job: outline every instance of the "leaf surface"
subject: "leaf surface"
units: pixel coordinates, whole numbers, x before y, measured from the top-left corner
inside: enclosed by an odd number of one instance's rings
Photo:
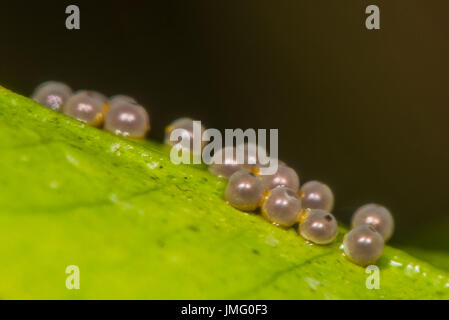
[[[449,273],[388,246],[379,262],[381,287],[378,291],[365,288],[368,275],[364,269],[347,261],[339,248],[345,229],[341,228],[338,241],[329,247],[307,244],[293,229],[285,230],[271,225],[257,215],[240,212],[227,205],[223,199],[226,181],[210,174],[203,168],[183,165],[177,166],[170,162],[167,148],[151,141],[130,141],[89,126],[43,107],[26,98],[0,87],[0,252],[2,259],[0,266],[0,299],[108,299],[408,299],[449,299]],[[80,266],[80,290],[67,290],[65,268],[70,265]]]

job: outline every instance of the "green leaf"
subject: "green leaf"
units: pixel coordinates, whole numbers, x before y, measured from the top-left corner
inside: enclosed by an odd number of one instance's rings
[[[344,231],[343,227],[336,243],[329,246],[317,246],[306,243],[293,229],[283,230],[268,223],[257,215],[240,212],[227,205],[222,197],[226,181],[211,175],[201,167],[175,165],[170,162],[167,148],[153,142],[125,140],[52,111],[0,87],[0,242],[1,265],[0,298],[48,298],[99,299],[110,298],[205,299],[397,299],[449,299],[449,274],[390,246],[378,264],[380,271],[380,290],[368,290],[365,285],[368,274],[362,268],[347,261],[339,248]],[[66,289],[66,268],[70,265],[80,266],[80,290]]]
[[[432,250],[415,247],[408,247],[400,248],[405,250],[412,255],[421,259],[423,259],[431,264],[436,267],[449,272],[449,253],[437,250]]]

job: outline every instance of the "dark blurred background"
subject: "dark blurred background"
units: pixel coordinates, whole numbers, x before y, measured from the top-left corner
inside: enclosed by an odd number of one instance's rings
[[[302,180],[318,179],[330,184],[336,195],[336,215],[347,224],[354,209],[368,201],[388,205],[397,220],[396,234],[391,242],[397,245],[414,245],[449,250],[449,104],[449,3],[442,1],[378,1],[336,1],[314,0],[260,1],[229,0],[223,1],[63,1],[56,3],[13,1],[0,5],[0,85],[29,96],[35,86],[46,80],[63,80],[76,89],[96,89],[108,95],[122,93],[132,95],[149,109],[152,120],[151,138],[161,140],[164,126],[176,117],[188,115],[201,120],[211,128],[280,128],[280,157],[300,172]],[[65,7],[70,4],[78,4],[81,11],[81,30],[71,31],[65,29]],[[370,31],[365,28],[365,8],[370,4],[379,5],[381,13],[381,30]]]

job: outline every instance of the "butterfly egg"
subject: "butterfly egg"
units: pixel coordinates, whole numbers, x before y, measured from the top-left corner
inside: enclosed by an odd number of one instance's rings
[[[374,264],[382,255],[384,247],[384,241],[380,233],[378,233],[371,225],[361,225],[356,227],[347,233],[344,238],[343,243],[345,255],[349,260],[359,265],[364,266]]]
[[[259,168],[262,167],[259,160],[259,156],[261,153],[266,154],[265,149],[253,143],[242,143],[237,145],[237,147],[231,146],[227,146],[218,151],[212,158],[212,162],[208,170],[213,174],[224,178],[228,178],[235,172],[241,169],[247,170],[256,173],[260,172]]]
[[[332,190],[325,184],[319,181],[309,181],[302,185],[300,189],[300,195],[302,200],[303,208],[320,209],[328,211],[332,211],[334,204],[334,196]]]
[[[263,167],[267,167],[271,164],[269,163],[273,163],[275,159],[271,157],[267,157],[267,158],[269,162],[267,164],[263,164],[259,163],[258,166],[258,167],[262,168]],[[285,167],[289,167],[285,162],[279,159],[277,159],[277,163],[278,167],[284,166]],[[266,150],[264,149],[262,148],[262,150]]]
[[[61,82],[52,81],[48,81],[43,83],[36,88],[32,95],[32,99],[41,104],[56,111],[62,111],[62,106],[72,94],[72,89],[67,85]]]
[[[225,199],[233,207],[243,211],[253,211],[259,207],[263,198],[264,190],[260,178],[253,173],[245,170],[240,170],[231,175],[225,191]]]
[[[266,219],[275,224],[285,227],[289,227],[296,223],[301,210],[301,201],[295,191],[287,187],[280,186],[268,191],[261,208],[262,214]]]
[[[133,98],[129,96],[119,94],[121,95],[115,95],[111,97],[110,96],[109,103],[110,108],[114,107],[116,105],[122,103],[120,102],[125,102],[133,104],[138,104],[136,100]]]
[[[111,106],[105,117],[104,124],[104,129],[119,135],[135,138],[144,138],[150,129],[150,119],[146,110],[141,106],[130,102],[125,99],[117,99],[111,103]]]
[[[262,156],[266,156],[267,154],[266,149],[255,143],[249,142],[247,143],[241,143],[236,146],[236,151],[241,155],[237,159],[238,162],[241,163],[243,168],[247,170],[252,170],[250,171],[258,172],[260,167],[262,166],[261,161]]]
[[[242,164],[238,164],[236,157],[236,147],[224,147],[215,154],[212,158],[212,162],[208,168],[209,172],[215,175],[220,177],[229,179],[233,173],[237,172],[243,168]]]
[[[278,186],[284,186],[289,188],[297,192],[299,188],[300,180],[299,182],[299,177],[295,170],[287,166],[279,165],[276,173],[272,175],[265,175],[261,176],[263,185],[266,190],[271,190]]]
[[[97,92],[91,91],[83,90],[79,91],[69,98],[63,106],[63,113],[93,126],[99,127],[103,124],[104,116],[108,109],[107,101],[105,96]]]
[[[82,92],[89,92],[90,95],[94,98],[100,100],[104,103],[108,103],[108,101],[109,99],[103,94],[97,91],[89,90],[80,90],[75,93]]]
[[[338,233],[338,226],[336,218],[330,213],[324,210],[316,209],[306,209],[301,215],[299,227],[299,232],[302,237],[314,243],[319,244],[328,244],[334,241]]]
[[[169,124],[165,129],[165,133],[164,142],[166,145],[173,146],[177,145],[181,147],[181,149],[190,152],[195,151],[194,146],[194,140],[201,141],[200,152],[206,143],[202,141],[202,136],[205,130],[201,124],[198,136],[195,135],[194,128],[194,120],[188,117],[184,117],[176,120]]]
[[[383,206],[376,204],[366,204],[357,209],[354,214],[352,218],[352,228],[356,227],[360,225],[367,224],[373,226],[374,229],[381,234],[385,242],[390,239],[394,231],[394,221],[393,217],[388,209]]]

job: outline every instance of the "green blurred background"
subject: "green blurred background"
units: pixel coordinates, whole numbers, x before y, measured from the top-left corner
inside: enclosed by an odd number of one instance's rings
[[[34,3],[11,2],[2,5],[0,13],[0,84],[27,96],[40,82],[52,79],[64,81],[76,89],[91,88],[109,95],[123,93],[134,96],[147,107],[152,118],[151,138],[161,140],[164,126],[176,117],[188,115],[203,120],[209,128],[280,128],[280,157],[299,171],[302,181],[318,179],[330,184],[336,195],[336,215],[347,224],[354,209],[367,202],[377,202],[388,206],[395,215],[397,226],[392,244],[449,250],[449,105],[449,61],[449,3],[442,1],[322,1],[262,1],[223,1],[77,1],[81,11],[81,31],[65,30],[65,8],[72,2],[62,1],[58,4],[41,1]],[[381,14],[381,30],[370,31],[365,28],[365,7],[370,4],[379,5]]]

